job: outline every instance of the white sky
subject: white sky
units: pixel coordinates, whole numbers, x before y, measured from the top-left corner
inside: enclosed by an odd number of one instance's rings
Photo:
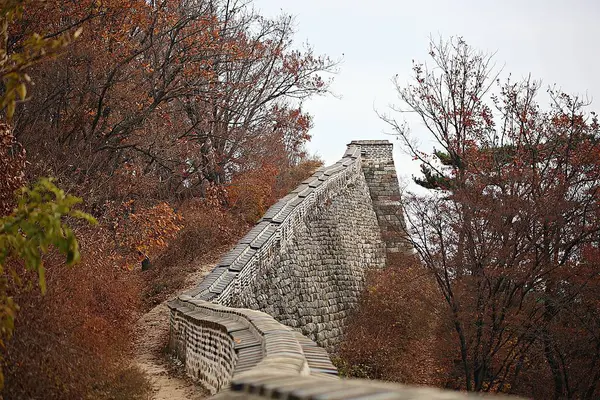
[[[388,105],[397,101],[391,79],[397,73],[401,81],[409,82],[412,60],[427,61],[428,36],[461,36],[473,47],[489,52],[496,52],[496,64],[517,79],[532,73],[533,78],[542,80],[545,86],[555,83],[568,93],[586,94],[597,99],[591,107],[600,110],[600,52],[600,0],[415,0],[411,1],[377,0],[254,0],[254,6],[266,16],[274,16],[283,13],[294,15],[297,27],[297,43],[309,42],[318,54],[326,54],[335,59],[344,55],[339,74],[335,78],[332,89],[341,99],[329,96],[312,99],[304,107],[314,118],[313,138],[308,150],[320,155],[328,165],[336,161],[344,154],[346,144],[355,139],[394,139],[382,132],[388,128],[375,114],[374,109],[385,111]],[[395,159],[400,178],[409,180],[411,174],[418,172],[418,167],[395,145]],[[423,129],[417,124],[410,126],[415,135],[423,134]]]

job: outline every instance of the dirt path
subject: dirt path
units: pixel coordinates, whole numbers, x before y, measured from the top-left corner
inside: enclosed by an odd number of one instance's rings
[[[136,363],[148,376],[152,385],[152,400],[197,400],[206,398],[208,394],[203,388],[195,384],[180,371],[170,365],[163,351],[168,339],[169,321],[169,311],[165,301],[142,316],[137,323],[138,336],[135,345]],[[198,271],[189,275],[186,279],[186,289],[195,286],[215,265],[202,265]]]

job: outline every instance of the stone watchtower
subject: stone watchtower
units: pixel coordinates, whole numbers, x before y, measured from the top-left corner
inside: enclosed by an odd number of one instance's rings
[[[412,251],[412,247],[406,239],[404,214],[398,180],[392,154],[393,144],[386,140],[359,140],[351,142],[348,146],[355,146],[361,149],[362,168],[368,187],[380,229],[382,238],[386,245],[387,254],[408,253]]]

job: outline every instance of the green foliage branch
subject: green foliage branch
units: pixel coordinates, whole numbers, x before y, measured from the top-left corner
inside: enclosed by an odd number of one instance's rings
[[[90,215],[74,208],[82,200],[67,194],[53,184],[51,179],[41,178],[32,187],[23,187],[16,192],[17,205],[11,213],[0,217],[0,347],[4,348],[6,341],[12,337],[15,326],[15,318],[19,308],[12,296],[11,289],[23,287],[24,269],[36,273],[38,278],[38,284],[42,294],[46,292],[45,269],[42,256],[54,248],[66,256],[66,265],[72,265],[78,262],[80,258],[79,246],[73,230],[66,224],[65,219],[82,220],[95,224],[95,219]],[[45,59],[58,55],[59,51],[80,35],[81,30],[50,39],[34,33],[18,44],[18,49],[9,49],[9,34],[11,24],[21,18],[26,4],[29,0],[0,0],[0,79],[2,83],[2,90],[0,94],[0,111],[4,111],[4,116],[7,122],[11,123],[18,102],[26,100],[27,86],[32,81],[26,71],[31,66]],[[0,365],[0,390],[4,385],[4,376]],[[1,354],[0,361],[4,361]]]
[[[45,38],[38,33],[34,33],[22,41],[19,47],[20,51],[10,51],[9,46],[9,35],[10,25],[21,18],[26,4],[29,0],[0,0],[0,74],[4,89],[0,99],[0,110],[5,110],[6,118],[11,121],[15,113],[17,101],[25,101],[27,94],[27,85],[32,82],[26,71],[31,66],[47,58],[56,56],[61,50],[81,34],[81,29],[76,30],[73,34],[65,33],[56,38]]]

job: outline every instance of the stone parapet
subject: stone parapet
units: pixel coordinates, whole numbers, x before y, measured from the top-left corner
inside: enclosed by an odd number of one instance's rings
[[[176,350],[183,362],[188,375],[208,389],[215,400],[252,399],[346,399],[365,400],[380,399],[457,400],[482,399],[482,396],[427,388],[420,388],[374,381],[351,379],[339,379],[337,372],[326,351],[294,330],[281,324],[265,313],[252,310],[231,308],[183,296],[169,303],[171,311],[171,348]],[[509,397],[499,396],[489,397],[500,400]]]
[[[270,208],[256,226],[223,257],[213,271],[195,288],[170,302],[170,350],[184,363],[187,374],[221,399],[439,399],[452,400],[478,398],[461,393],[359,380],[340,380],[326,350],[334,350],[342,335],[346,319],[356,305],[364,285],[364,273],[369,268],[382,268],[387,254],[410,250],[402,235],[404,224],[400,194],[392,156],[392,144],[386,141],[356,141],[350,143],[342,159],[332,166],[321,168],[297,188]]]
[[[215,269],[195,288],[185,293],[192,298],[215,302],[224,305],[264,311],[282,323],[294,328],[332,352],[341,339],[346,319],[357,303],[364,284],[364,274],[367,268],[382,268],[385,263],[385,246],[378,227],[377,219],[361,167],[361,148],[350,144],[341,160],[330,166],[321,168],[294,190],[271,207],[253,229],[239,241],[237,245],[219,261]]]
[[[257,375],[311,376],[332,379],[337,377],[337,370],[332,364],[326,351],[307,338],[290,328],[279,323],[267,314],[255,310],[231,308],[185,296],[168,303],[171,312],[170,335],[170,347],[175,355],[183,362],[187,374],[206,388],[213,394],[224,388],[228,388],[232,379],[248,379]]]
[[[393,144],[386,140],[360,141],[352,141],[348,146],[355,146],[360,148],[361,152],[362,170],[369,188],[370,195],[375,213],[376,213],[381,235],[386,245],[387,253],[409,253],[413,250],[407,239],[401,195],[396,169],[393,158]]]
[[[267,399],[312,400],[318,399],[329,400],[344,400],[348,399],[357,400],[479,400],[484,399],[507,400],[518,400],[518,397],[499,395],[467,394],[467,393],[423,387],[415,387],[378,381],[354,379],[326,380],[310,376],[302,376],[262,375],[258,374],[251,376],[232,379],[231,389],[223,392],[214,397],[215,400],[230,400],[245,399],[252,400]]]

